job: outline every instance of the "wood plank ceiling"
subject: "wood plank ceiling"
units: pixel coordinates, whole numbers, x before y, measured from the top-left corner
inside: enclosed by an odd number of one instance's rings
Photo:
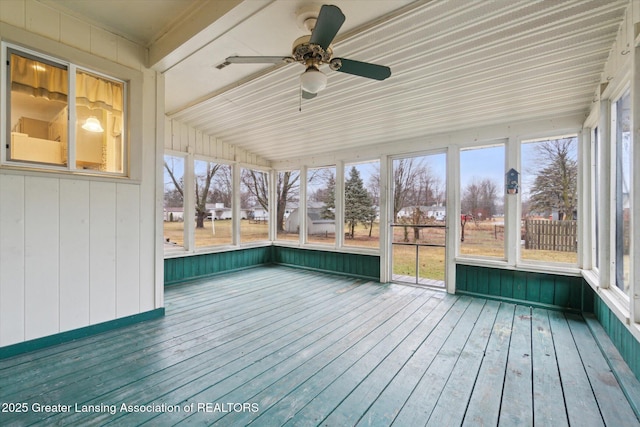
[[[555,1],[509,0],[482,1],[386,0],[337,0],[330,2],[341,8],[346,16],[346,21],[334,43],[335,56],[388,65],[393,75],[382,83],[321,68],[328,75],[328,86],[317,98],[300,103],[298,76],[304,69],[298,64],[282,66],[231,65],[219,70],[214,67],[230,55],[288,55],[293,41],[305,33],[296,22],[296,10],[310,2],[301,0],[245,0],[218,21],[227,26],[201,32],[197,37],[210,36],[187,54],[160,69],[165,75],[168,116],[273,162],[347,150],[365,150],[372,145],[411,140],[438,133],[527,120],[587,115],[598,84],[606,79],[603,72],[628,4],[627,0],[577,0]],[[92,12],[94,21],[108,18],[98,10]],[[185,3],[194,11],[201,3],[193,1]],[[119,24],[111,19],[105,26],[113,29]],[[68,8],[82,2],[63,0]]]
[[[381,83],[324,69],[328,76],[328,87],[315,99],[303,102],[299,112],[298,76],[303,69],[298,64],[275,68],[250,81],[217,93],[193,106],[177,111],[172,117],[272,161],[333,152],[348,148],[365,150],[369,145],[416,138],[435,133],[531,119],[587,114],[622,19],[626,2],[611,1],[431,1],[410,6],[408,10],[335,43],[334,50],[338,56],[389,65],[393,76]],[[233,73],[239,65],[235,64],[213,73]],[[286,47],[273,46],[272,53],[286,52]]]

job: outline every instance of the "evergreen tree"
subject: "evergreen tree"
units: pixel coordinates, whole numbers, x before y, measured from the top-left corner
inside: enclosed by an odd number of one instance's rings
[[[321,201],[324,202],[324,205],[322,213],[322,218],[327,219],[335,219],[335,176],[331,172],[327,178],[327,186],[322,193],[321,197]]]
[[[365,187],[358,171],[354,165],[350,171],[349,177],[345,184],[345,204],[344,213],[345,223],[348,225],[350,238],[354,238],[355,225],[359,222],[366,224],[370,221],[372,216],[376,216],[371,197]]]

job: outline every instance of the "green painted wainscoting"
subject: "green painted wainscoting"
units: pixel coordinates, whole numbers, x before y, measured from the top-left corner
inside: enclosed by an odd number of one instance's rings
[[[230,251],[203,254],[171,258],[164,259],[164,280],[165,286],[199,278],[201,278],[225,272],[233,271],[271,263],[272,261],[272,246],[264,246],[260,247],[247,248]]]
[[[376,255],[357,254],[277,246],[263,246],[265,247],[246,248],[233,251],[212,253],[164,259],[164,270],[165,286],[230,271],[239,270],[267,264],[277,264],[331,273],[338,273],[344,275],[378,281],[380,277],[380,257]]]
[[[582,277],[540,273],[456,264],[456,293],[479,296],[504,300],[516,303],[525,303],[532,306],[573,311],[593,311],[594,293]]]
[[[596,296],[595,300],[593,313],[626,363],[640,381],[640,343],[627,328],[600,298]]]
[[[273,263],[318,271],[334,273],[376,281],[380,281],[380,257],[376,255],[359,254],[295,248],[280,246],[273,246]]]

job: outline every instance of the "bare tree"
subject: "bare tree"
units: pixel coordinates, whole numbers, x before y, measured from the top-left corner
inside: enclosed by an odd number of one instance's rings
[[[208,213],[206,208],[206,204],[208,199],[212,181],[217,172],[222,165],[211,162],[206,162],[206,170],[202,173],[196,175],[195,178],[196,224],[196,228],[204,228],[204,221],[206,218]]]
[[[277,229],[278,233],[284,231],[284,219],[287,203],[299,201],[299,187],[300,171],[285,171],[283,172],[279,172],[276,184],[276,199],[277,207],[276,211]]]
[[[530,211],[547,214],[557,210],[559,219],[573,219],[577,206],[577,194],[578,168],[576,155],[577,151],[577,143],[575,138],[565,138],[537,143],[535,149],[537,157],[536,167],[537,173],[530,191],[530,196],[528,202]]]
[[[210,162],[207,162],[205,172],[195,175],[195,194],[196,224],[196,228],[204,228],[204,220],[207,215],[206,204],[208,199],[212,181],[218,170],[222,165]],[[164,164],[165,169],[167,172],[175,189],[184,201],[184,182],[182,178],[178,179],[175,172],[173,162],[170,166],[165,159]]]
[[[481,179],[474,177],[468,185],[464,188],[461,200],[461,210],[462,214],[472,215],[475,218],[491,218],[496,214],[496,210],[498,187],[496,183],[489,178]]]
[[[411,195],[414,191],[414,185],[420,172],[422,164],[420,160],[416,161],[416,158],[407,158],[394,161],[393,175],[394,183],[394,189],[393,193],[394,197],[393,204],[393,209],[394,221],[397,221],[399,211],[408,204]]]
[[[257,203],[267,212],[269,207],[268,200],[268,175],[266,172],[249,169],[242,169],[241,180],[244,190],[245,188],[244,194],[241,194],[241,206],[245,208],[255,207]]]

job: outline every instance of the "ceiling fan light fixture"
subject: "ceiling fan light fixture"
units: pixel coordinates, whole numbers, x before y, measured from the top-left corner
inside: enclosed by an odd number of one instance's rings
[[[95,132],[97,133],[104,132],[104,130],[101,125],[100,121],[94,116],[90,116],[85,122],[82,126],[83,129],[88,131],[91,132]]]
[[[327,83],[327,78],[325,74],[318,70],[318,68],[314,66],[309,66],[304,73],[300,74],[300,83],[303,90],[309,93],[313,93],[314,94],[322,90],[326,87]]]

